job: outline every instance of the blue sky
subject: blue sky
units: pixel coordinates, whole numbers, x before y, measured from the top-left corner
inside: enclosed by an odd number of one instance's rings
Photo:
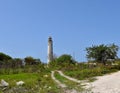
[[[108,44],[114,43],[120,47],[120,1],[118,0],[0,0],[0,52],[3,52],[13,57],[24,58],[27,56],[32,56],[36,58],[40,58],[42,61],[46,62],[47,60],[47,40],[49,36],[52,36],[54,44],[54,53],[58,56],[62,55],[63,54],[71,54],[76,60],[80,62],[82,61],[86,61],[86,53],[85,49],[86,47],[90,47],[91,45]],[[118,56],[120,56],[120,53],[118,53]]]

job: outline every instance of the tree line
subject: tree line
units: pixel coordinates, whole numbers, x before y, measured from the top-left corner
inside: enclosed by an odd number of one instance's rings
[[[118,54],[119,46],[115,45],[116,44],[112,44],[106,45],[103,44],[99,45],[92,45],[91,47],[87,47],[86,50],[86,57],[88,60],[89,61],[103,63],[105,66],[106,62],[110,61],[114,61],[114,60],[118,59],[117,52]],[[16,68],[21,67],[25,65],[37,65],[42,63],[40,59],[36,59],[30,56],[23,58],[25,59],[17,58],[13,58],[10,56],[4,53],[0,53],[0,68]],[[73,59],[71,55],[65,54],[64,54],[59,57],[54,57],[54,59],[51,63],[50,61],[50,66],[54,67],[57,66],[62,66],[62,67],[72,64],[76,65],[74,64],[78,63]]]
[[[0,68],[16,68],[23,67],[25,65],[36,65],[41,63],[40,59],[36,59],[30,56],[23,58],[25,59],[17,58],[13,58],[10,56],[6,54],[1,52],[0,55]]]

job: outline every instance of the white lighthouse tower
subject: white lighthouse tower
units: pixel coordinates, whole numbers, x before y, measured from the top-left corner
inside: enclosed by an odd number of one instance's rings
[[[53,61],[53,44],[52,37],[49,37],[48,40],[48,63],[52,61]]]

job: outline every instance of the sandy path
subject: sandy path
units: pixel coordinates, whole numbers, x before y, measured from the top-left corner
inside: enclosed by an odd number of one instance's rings
[[[97,77],[97,80],[91,83],[86,86],[87,88],[92,87],[92,89],[93,93],[120,93],[120,71],[118,72],[116,72],[108,75],[102,76]]]
[[[97,80],[91,83],[87,83],[86,81],[86,85],[85,88],[87,89],[91,89],[91,91],[87,92],[84,93],[120,93],[120,71],[117,72],[113,73],[103,76],[96,77],[97,79]],[[75,79],[65,75],[60,71],[56,71],[59,72],[60,75],[70,80],[78,83],[82,82],[83,83],[82,81]],[[52,75],[53,79],[57,82],[58,82],[59,86],[64,87],[66,87],[66,85],[62,84],[58,81],[57,81],[54,76],[54,72],[53,70]],[[70,93],[74,93],[76,92],[72,92]]]

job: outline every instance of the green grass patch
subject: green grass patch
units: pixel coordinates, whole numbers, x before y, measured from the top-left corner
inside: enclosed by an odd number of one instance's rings
[[[102,76],[102,75],[114,72],[119,71],[117,69],[113,69],[108,67],[97,67],[90,69],[90,68],[79,70],[80,69],[76,70],[73,70],[69,71],[71,70],[67,71],[68,70],[64,71],[65,74],[74,78],[81,80],[87,79],[97,76]]]
[[[5,75],[0,75],[0,79],[4,79],[5,81],[9,82],[10,86],[12,87],[16,85],[16,82],[21,81],[21,80],[24,81],[26,86],[35,85],[38,77],[38,75],[33,73],[23,73],[19,74],[15,74]]]
[[[3,79],[8,82],[10,86],[9,86],[8,90],[5,91],[7,92],[0,90],[1,91],[3,91],[0,93],[8,93],[11,89],[16,87],[17,89],[16,82],[21,81],[21,80],[25,82],[25,83],[22,87],[22,89],[28,90],[24,93],[59,93],[60,90],[59,90],[57,86],[51,78],[50,73],[43,72],[41,73],[24,73],[16,74],[4,75],[0,75],[0,80]],[[15,92],[12,93],[21,93],[23,92],[19,92],[15,91]],[[44,76],[47,75],[47,77]]]

